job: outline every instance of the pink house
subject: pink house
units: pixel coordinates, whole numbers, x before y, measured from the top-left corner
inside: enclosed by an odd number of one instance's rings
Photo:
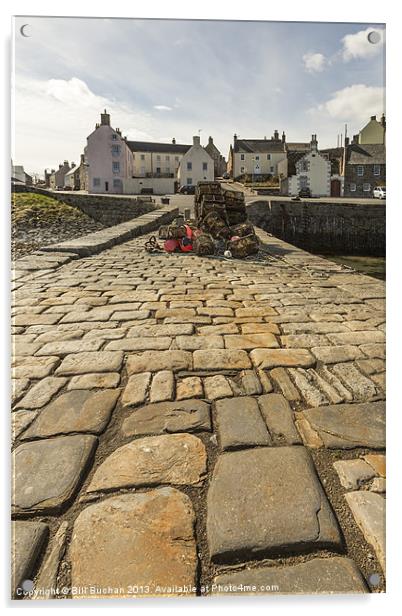
[[[101,123],[96,125],[95,129],[87,138],[86,156],[88,163],[88,193],[123,193],[123,180],[127,178],[131,178],[133,174],[133,160],[132,153],[121,133],[119,129],[114,130],[110,125],[110,116],[105,109],[101,116]]]

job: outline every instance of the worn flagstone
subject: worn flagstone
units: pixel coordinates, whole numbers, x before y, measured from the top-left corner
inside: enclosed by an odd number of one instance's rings
[[[386,501],[381,495],[366,491],[360,491],[356,492],[350,492],[345,495],[346,500],[358,525],[362,532],[367,542],[372,545],[382,568],[385,574],[385,505]]]
[[[66,375],[70,375],[85,374],[93,372],[114,372],[120,370],[123,360],[123,351],[98,351],[96,352],[86,352],[67,355],[63,360],[56,372],[57,374]]]
[[[71,435],[23,443],[13,453],[12,467],[13,479],[12,508],[15,513],[44,512],[59,511],[75,494],[88,469],[92,457],[97,445],[97,438],[92,435]]]
[[[369,403],[332,405],[308,409],[301,413],[310,426],[321,438],[325,447],[346,449],[357,447],[366,447],[376,449],[381,449],[385,447],[385,403],[381,401]]]
[[[330,558],[315,558],[308,561],[295,564],[275,566],[262,566],[255,568],[247,568],[241,571],[234,571],[217,575],[214,579],[212,594],[229,596],[234,595],[267,595],[290,594],[294,595],[367,593],[368,589],[363,577],[354,561],[348,558],[335,556]]]
[[[227,450],[251,447],[258,445],[270,445],[272,441],[264,421],[262,417],[256,399],[249,397],[238,397],[238,398],[219,400],[215,404],[216,414],[216,423],[220,445],[222,450]]]
[[[49,402],[54,395],[66,384],[67,380],[66,378],[50,377],[45,377],[30,388],[27,394],[20,400],[16,406],[16,408],[32,409],[37,409],[42,407]]]
[[[111,497],[85,508],[75,520],[69,555],[71,562],[71,584],[82,590],[73,598],[91,598],[89,587],[94,586],[102,589],[96,598],[133,598],[137,596],[158,596],[195,595],[197,560],[194,532],[195,516],[189,497],[173,488],[166,487],[138,494],[128,494]],[[133,587],[138,589],[134,596],[129,589]],[[123,589],[118,595],[114,593],[115,588]]]
[[[210,556],[216,562],[231,562],[234,558],[252,559],[259,555],[286,551],[299,552],[320,547],[341,548],[341,539],[337,522],[317,476],[310,456],[304,447],[265,447],[225,453],[217,459],[207,497],[207,533]]]
[[[188,432],[211,431],[210,405],[203,401],[195,399],[172,402],[163,402],[151,404],[145,406],[137,409],[123,421],[122,428],[122,435],[126,437],[138,435],[157,434],[180,432]]]
[[[11,556],[12,594],[13,598],[22,598],[23,594],[22,583],[26,580],[33,580],[37,566],[40,561],[41,550],[47,540],[49,532],[49,528],[46,524],[39,521],[18,521],[11,522],[11,542],[12,552]]]
[[[120,392],[114,389],[105,389],[100,391],[76,390],[63,394],[44,408],[35,421],[23,435],[22,439],[41,438],[60,434],[79,433],[87,433],[99,434],[103,432],[109,421]]]
[[[91,492],[115,488],[148,486],[164,484],[183,485],[199,484],[206,472],[206,453],[204,445],[200,439],[190,434],[171,434],[166,435],[146,437],[135,440],[117,449],[97,468],[87,491]]]

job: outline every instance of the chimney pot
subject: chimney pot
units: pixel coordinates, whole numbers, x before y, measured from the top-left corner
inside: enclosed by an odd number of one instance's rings
[[[173,136],[172,143],[172,144],[176,144],[176,140]]]

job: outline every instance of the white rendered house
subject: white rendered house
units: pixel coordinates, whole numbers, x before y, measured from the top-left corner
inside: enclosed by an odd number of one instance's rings
[[[282,192],[290,196],[294,196],[298,195],[300,190],[305,189],[309,189],[312,197],[330,196],[331,192],[331,163],[326,156],[322,155],[318,150],[317,136],[312,134],[312,139],[310,145],[310,151],[299,158],[295,164],[295,173],[289,176],[282,181]]]
[[[182,156],[178,172],[178,179],[181,186],[188,185],[195,185],[200,181],[214,181],[214,160],[201,145],[199,136],[193,136],[193,146]]]

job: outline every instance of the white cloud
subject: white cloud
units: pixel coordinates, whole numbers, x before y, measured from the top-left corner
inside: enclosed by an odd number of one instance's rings
[[[86,144],[86,138],[95,128],[95,123],[100,121],[100,113],[106,108],[111,115],[111,125],[121,127],[123,134],[132,139],[156,141],[153,127],[151,123],[151,115],[128,106],[124,103],[100,96],[91,91],[85,82],[74,77],[68,80],[53,79],[41,80],[19,76],[16,82],[15,99],[15,131],[13,137],[13,159],[16,164],[24,164],[26,169],[41,172],[45,167],[54,168],[64,159],[77,162]]]
[[[311,73],[323,71],[326,65],[326,59],[324,55],[320,53],[314,52],[309,52],[303,55],[303,60],[304,66],[306,71]]]
[[[381,87],[367,86],[363,84],[356,84],[334,92],[331,98],[316,108],[311,110],[311,113],[321,112],[328,115],[332,118],[346,122],[350,121],[359,123],[368,120],[370,116],[376,114],[380,115],[384,111],[385,97],[385,90]]]
[[[154,107],[153,108],[159,111],[171,111],[172,109],[173,108],[165,105],[154,105]]]
[[[370,58],[375,56],[379,53],[383,46],[385,41],[385,30],[382,28],[368,27],[368,28],[353,34],[349,34],[343,37],[342,42],[342,58],[346,62],[356,58]],[[380,39],[378,43],[374,44],[369,41],[368,36],[372,32],[378,33]]]
[[[51,79],[45,82],[45,94],[64,104],[77,106],[90,107],[98,105],[106,101],[103,97],[96,96],[88,87],[86,83],[77,78],[72,78],[68,80]]]

